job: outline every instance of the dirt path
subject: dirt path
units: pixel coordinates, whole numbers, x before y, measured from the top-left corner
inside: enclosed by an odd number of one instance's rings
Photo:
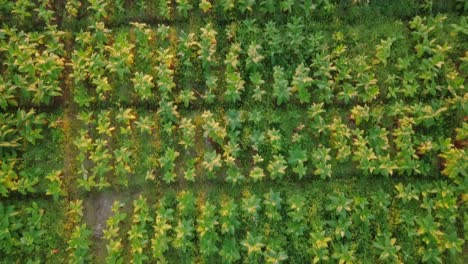
[[[73,70],[69,64],[70,57],[65,58],[66,65],[61,82],[62,91],[63,95],[61,99],[61,103],[64,110],[62,118],[62,127],[64,135],[63,151],[64,157],[64,186],[69,200],[82,199],[84,206],[84,221],[91,230],[93,235],[93,242],[91,248],[91,255],[95,257],[95,263],[104,263],[106,255],[106,242],[103,238],[103,232],[106,227],[106,222],[108,218],[112,213],[111,208],[114,201],[121,198],[114,190],[86,193],[80,192],[76,183],[77,177],[77,165],[76,160],[77,150],[73,143],[79,128],[77,125],[76,115],[78,111],[78,107],[73,100],[73,81],[70,75]],[[65,40],[65,48],[70,55],[74,44],[73,35],[67,31],[67,36]]]
[[[92,250],[95,263],[104,263],[106,255],[107,255],[106,248],[107,241],[103,238],[106,227],[106,223],[108,218],[113,214],[111,209],[114,202],[117,200],[122,201],[122,196],[113,191],[101,191],[99,192],[94,192],[84,198],[84,219],[92,232],[93,241]]]

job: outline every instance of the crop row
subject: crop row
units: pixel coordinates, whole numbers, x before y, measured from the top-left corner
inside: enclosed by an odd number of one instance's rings
[[[462,95],[467,55],[454,50],[463,49],[463,31],[455,25],[451,26],[444,22],[446,17],[424,19],[416,16],[409,24],[411,44],[406,47],[394,49],[404,35],[385,38],[373,47],[365,47],[375,51],[371,57],[347,50],[360,48],[340,32],[335,32],[332,37],[333,42],[323,42],[325,34],[310,30],[302,18],[291,19],[283,26],[270,21],[262,26],[251,20],[234,23],[223,32],[218,32],[212,23],[207,23],[198,31],[178,31],[165,25],[159,25],[155,30],[142,23],[132,23],[131,30],[114,32],[101,23],[92,26],[90,31],[77,33],[71,63],[73,69],[74,99],[79,106],[89,106],[94,101],[105,103],[111,101],[159,103],[173,101],[184,107],[203,104],[209,105],[213,103],[224,105],[245,104],[249,102],[254,104],[277,105],[291,104],[302,105],[314,102],[337,103],[344,106],[359,104],[374,104],[382,102],[418,101],[422,99],[433,107],[438,103],[435,99]],[[450,30],[449,42],[441,40],[445,30]],[[394,71],[389,75],[380,75],[380,71]]]
[[[273,181],[337,177],[341,177],[343,167],[351,168],[346,173],[387,176],[398,175],[412,175],[437,176],[442,173],[458,184],[462,184],[467,170],[466,151],[461,144],[466,140],[466,123],[456,129],[454,139],[450,133],[438,130],[435,124],[450,120],[450,116],[435,119],[428,125],[424,125],[425,119],[418,119],[407,115],[414,114],[414,108],[409,108],[394,119],[399,126],[387,128],[373,114],[363,123],[353,123],[334,112],[325,112],[322,104],[313,104],[308,111],[307,117],[296,116],[297,111],[269,110],[241,110],[231,109],[215,114],[209,111],[195,112],[190,115],[179,113],[173,104],[160,109],[156,113],[128,108],[115,111],[105,110],[97,112],[81,111],[77,117],[80,127],[73,142],[77,152],[77,185],[89,191],[95,187],[101,189],[111,186],[128,186],[128,180],[164,182],[168,184],[175,181],[198,182],[208,180],[222,180],[234,185],[246,182]],[[57,198],[63,194],[60,168],[47,166],[59,149],[57,144],[61,138],[56,117],[49,120],[45,114],[36,114],[33,109],[28,112],[20,110],[15,114],[1,114],[2,125],[1,195],[8,196],[8,192],[45,192]],[[47,144],[43,139],[45,135],[52,136],[54,144]]]
[[[0,263],[15,263],[19,261],[22,263],[36,263],[53,262],[57,263],[58,259],[56,257],[60,247],[67,240],[63,239],[56,239],[61,237],[63,229],[63,222],[60,218],[64,216],[57,207],[47,208],[44,202],[38,199],[35,201],[18,201],[14,204],[4,200],[0,200]]]
[[[378,1],[356,1],[350,0],[346,1],[326,0],[283,0],[279,1],[267,0],[149,0],[126,1],[120,0],[115,1],[105,0],[73,0],[58,2],[49,0],[41,1],[28,1],[22,0],[13,2],[5,1],[0,8],[0,19],[10,25],[15,25],[24,28],[36,28],[41,25],[45,27],[56,25],[72,27],[83,24],[91,24],[95,22],[102,22],[119,24],[131,20],[154,20],[170,22],[177,21],[189,21],[196,17],[208,16],[221,21],[232,20],[237,18],[252,17],[257,19],[272,18],[280,19],[289,16],[302,16],[308,18],[318,17],[324,19],[348,9],[365,10],[369,11],[373,9],[365,9],[370,5],[375,6],[384,5]],[[395,9],[392,15],[404,17],[413,14],[428,14],[438,10],[462,12],[468,10],[468,6],[461,1],[450,1],[446,3],[439,1],[406,2],[399,1],[394,6],[386,4],[388,9]],[[399,8],[398,5],[405,5],[406,9]]]
[[[456,146],[446,133],[436,138],[433,130],[430,135],[416,129],[422,126],[413,117],[403,116],[397,119],[398,126],[389,131],[384,127],[372,122],[372,129],[350,125],[338,115],[324,112],[322,105],[314,104],[308,112],[308,117],[300,118],[294,117],[295,112],[281,112],[283,116],[277,111],[251,111],[229,109],[226,113],[217,114],[207,111],[180,117],[175,106],[170,105],[154,113],[129,108],[116,111],[104,110],[97,112],[81,111],[78,116],[82,124],[74,143],[79,153],[76,159],[79,167],[78,185],[89,191],[94,187],[101,189],[110,185],[128,186],[128,178],[168,183],[183,180],[191,182],[209,180],[222,180],[235,185],[244,182],[256,182],[268,179],[276,181],[318,177],[323,179],[342,174],[338,169],[348,165],[363,175],[380,175],[386,177],[394,175],[406,176],[415,175],[437,176],[440,172],[458,184],[462,184],[467,165],[465,150]],[[466,139],[466,124],[456,130],[456,144]],[[439,166],[446,166],[441,172]]]
[[[422,99],[434,109],[441,104],[436,98],[452,98],[461,102],[467,63],[463,42],[465,18],[455,24],[445,23],[446,17],[439,16],[434,18],[415,17],[404,30],[411,30],[409,35],[388,36],[372,47],[362,47],[350,37],[336,31],[332,36],[333,42],[326,41],[331,33],[311,30],[303,18],[292,18],[285,24],[278,24],[271,21],[262,25],[252,19],[229,25],[224,33],[208,22],[199,30],[180,30],[164,25],[153,28],[143,23],[131,23],[130,30],[110,30],[102,23],[93,24],[88,30],[74,33],[74,44],[69,54],[64,51],[64,43],[70,42],[70,34],[51,28],[43,32],[26,32],[7,27],[1,30],[0,55],[4,60],[0,82],[0,107],[23,105],[46,105],[63,93],[62,86],[71,84],[62,80],[70,77],[72,82],[73,99],[80,106],[89,106],[94,102],[106,103],[120,101],[130,103],[144,102],[157,105],[169,101],[185,107],[195,105],[215,103],[225,105],[245,103],[272,105],[296,104],[303,105],[312,102],[338,103],[344,107],[357,104],[375,104],[381,102],[416,102]],[[373,50],[373,55],[365,56],[355,49],[367,48]],[[410,38],[410,44],[399,49],[403,38]],[[64,75],[65,66],[70,66],[71,75]],[[391,71],[395,74],[381,75],[382,71]],[[70,62],[65,65],[66,57],[70,57]]]
[[[13,193],[19,193],[23,195],[30,193],[44,193],[53,195],[56,200],[63,193],[61,179],[61,166],[63,159],[59,153],[60,149],[59,144],[62,140],[63,135],[60,128],[62,121],[56,114],[37,113],[35,109],[25,110],[20,108],[14,113],[0,113],[0,197],[7,197]]]
[[[327,197],[317,196],[318,188],[281,191],[254,191],[245,189],[239,194],[185,190],[175,192],[170,189],[157,197],[140,195],[126,204],[117,200],[112,207],[112,213],[107,219],[102,236],[96,232],[97,227],[89,227],[84,221],[84,206],[81,200],[67,201],[67,214],[59,213],[56,209],[45,207],[43,202],[25,202],[16,205],[0,202],[0,251],[2,262],[6,263],[20,259],[29,263],[40,263],[59,260],[62,264],[66,254],[68,263],[79,263],[97,261],[91,254],[96,235],[106,244],[102,263],[149,263],[159,261],[175,261],[179,263],[203,262],[208,263],[229,263],[243,261],[272,263],[289,262],[302,263],[307,262],[320,263],[329,261],[347,263],[373,262],[396,263],[428,262],[435,263],[456,263],[466,238],[466,207],[463,188],[442,181],[429,183],[415,184],[395,184],[393,192],[380,189],[366,190],[362,193],[333,192]],[[60,241],[50,235],[63,236],[64,229],[70,230]]]
[[[176,194],[167,193],[154,204],[149,203],[145,197],[141,195],[134,200],[132,212],[121,201],[116,201],[112,207],[113,215],[108,218],[103,240],[107,243],[107,263],[129,262],[136,263],[176,261],[182,263],[197,261],[209,263],[233,263],[242,259],[250,262],[279,263],[286,260],[294,263],[335,261],[340,263],[373,262],[379,259],[385,263],[431,262],[440,263],[455,261],[457,254],[461,252],[463,241],[457,234],[457,224],[461,221],[456,200],[460,190],[443,182],[418,185],[396,185],[393,197],[383,191],[374,191],[363,196],[350,196],[335,193],[320,201],[308,200],[306,193],[286,194],[271,190],[262,194],[245,191],[239,199],[226,195],[210,199],[203,194],[197,196],[190,191],[181,191]],[[84,261],[92,259],[84,247],[89,247],[91,230],[82,225],[77,225],[75,230],[82,230],[82,240],[77,250],[75,232],[71,238],[69,250],[72,258],[81,253]]]
[[[34,20],[41,25],[48,26],[57,24],[58,19],[61,22],[71,22],[81,20],[88,22],[120,22],[130,19],[155,19],[167,21],[176,20],[187,20],[192,16],[216,12],[220,19],[224,19],[243,14],[255,14],[258,10],[263,15],[271,15],[281,11],[287,14],[293,13],[310,15],[317,10],[326,10],[329,14],[336,9],[332,1],[326,0],[301,2],[292,0],[282,1],[279,7],[275,1],[268,0],[256,2],[255,0],[242,0],[237,3],[233,0],[220,1],[204,0],[199,1],[187,0],[142,0],[131,2],[120,0],[115,1],[103,0],[67,0],[64,7],[55,5],[51,0],[45,1],[20,1],[4,3],[0,11],[0,16],[11,18],[9,22],[27,28],[32,26]]]

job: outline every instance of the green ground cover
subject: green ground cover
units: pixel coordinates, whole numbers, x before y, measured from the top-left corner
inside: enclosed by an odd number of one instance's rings
[[[127,1],[90,0],[54,1],[0,0],[0,243],[0,263],[466,263],[468,158],[468,109],[466,83],[468,72],[468,5],[463,1],[390,1],[278,0],[149,0]]]

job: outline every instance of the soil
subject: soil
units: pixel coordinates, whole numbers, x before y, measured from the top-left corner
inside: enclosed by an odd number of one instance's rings
[[[106,241],[103,239],[104,231],[106,228],[106,222],[108,218],[112,215],[112,210],[111,210],[113,203],[121,198],[117,193],[109,191],[99,191],[101,192],[91,194],[84,199],[84,212],[85,220],[87,224],[91,229],[93,236],[93,252],[96,257],[96,261],[103,260],[106,255]]]

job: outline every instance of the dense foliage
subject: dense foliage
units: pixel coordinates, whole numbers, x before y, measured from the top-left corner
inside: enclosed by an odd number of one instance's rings
[[[414,263],[466,263],[468,156],[468,98],[465,86],[468,75],[468,5],[465,1],[253,0],[138,0],[0,1],[0,255],[0,263]]]

